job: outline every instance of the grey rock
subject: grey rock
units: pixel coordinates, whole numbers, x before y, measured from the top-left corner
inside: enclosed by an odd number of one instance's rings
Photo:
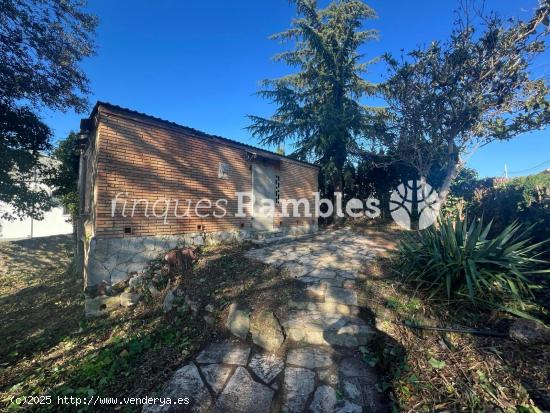
[[[512,322],[509,331],[510,338],[517,342],[525,345],[550,343],[550,329],[541,323],[533,320],[519,319]]]
[[[274,380],[284,368],[284,362],[282,358],[274,354],[255,354],[252,358],[249,364],[249,368],[265,383],[268,384]]]
[[[326,332],[326,340],[331,344],[346,347],[355,347],[367,344],[371,339],[375,337],[375,333],[372,328],[366,325],[354,324],[348,324],[346,325]]]
[[[332,413],[337,402],[337,398],[335,390],[331,387],[324,385],[320,385],[315,392],[314,397],[309,409],[311,412],[318,413]]]
[[[228,412],[251,413],[269,413],[274,391],[268,387],[253,380],[247,371],[242,367],[238,367],[218,399],[214,407],[214,412],[224,413]]]
[[[101,316],[115,309],[120,307],[121,303],[119,295],[115,296],[101,296],[93,298],[86,297],[85,302],[85,316],[91,318]]]
[[[331,344],[325,338],[325,334],[327,330],[345,325],[345,320],[342,316],[325,314],[318,311],[308,311],[298,311],[287,315],[289,318],[283,322],[286,334],[289,339],[298,342],[303,342],[316,345],[327,345]]]
[[[294,262],[288,262],[284,264],[283,263],[282,267],[289,275],[290,276],[294,278],[299,278],[307,275],[311,270],[311,268]]]
[[[237,303],[232,303],[229,308],[228,317],[226,323],[226,327],[236,336],[242,339],[246,339],[250,328],[250,320],[248,312],[241,310],[237,310]]]
[[[343,382],[341,387],[342,391],[346,398],[356,403],[362,404],[362,392],[360,378],[354,377],[356,378],[350,378],[344,381]]]
[[[214,312],[214,306],[211,304],[207,304],[204,309],[206,309],[204,310],[211,313]]]
[[[232,367],[226,366],[219,364],[208,364],[200,367],[204,378],[217,395],[223,388],[232,371]]]
[[[161,293],[154,285],[150,284],[148,285],[148,289],[152,297],[155,298],[155,299],[160,297]]]
[[[161,397],[169,397],[174,400],[183,397],[190,397],[191,403],[185,407],[186,411],[197,412],[207,412],[212,402],[210,393],[203,382],[197,369],[193,363],[189,363],[175,372],[171,379],[165,386],[161,392]],[[142,410],[143,413],[164,413],[181,411],[182,405],[178,406],[164,404],[166,405],[145,405]]]
[[[327,384],[334,387],[338,388],[339,384],[339,380],[338,373],[336,366],[332,365],[330,368],[319,370],[317,372],[319,379],[320,382]]]
[[[349,270],[341,270],[337,271],[338,276],[340,276],[340,277],[352,280],[357,278],[357,274],[355,271]]]
[[[254,343],[268,351],[277,351],[284,341],[284,337],[282,329],[277,319],[271,311],[264,310],[252,318],[250,332]]]
[[[377,389],[378,380],[378,376],[374,370],[366,365],[359,359],[349,357],[341,361],[339,368],[339,374],[340,388],[345,398],[355,404],[366,407],[370,412],[381,412],[387,410],[383,402],[380,394]]]
[[[345,280],[342,285],[344,287],[342,288],[350,289],[354,289],[356,286],[355,281],[351,280]]]
[[[198,363],[205,364],[219,363],[246,366],[250,351],[250,347],[246,345],[242,344],[225,341],[226,342],[219,342],[211,344],[199,354],[196,360]]]
[[[342,359],[339,365],[339,373],[345,377],[365,377],[369,374],[366,365],[360,359],[349,357]]]
[[[100,297],[90,298],[92,297],[86,297],[85,300],[85,313],[86,317],[91,318],[98,317],[104,314],[105,311],[102,307],[102,298]]]
[[[330,302],[334,302],[342,304],[358,306],[357,293],[356,291],[344,288],[329,286],[327,289],[325,296],[325,301]]]
[[[336,403],[336,404],[333,410],[333,413],[362,413],[364,409],[360,406],[356,404],[350,402],[346,400],[341,400]]]
[[[325,268],[318,268],[311,271],[308,275],[309,277],[313,277],[321,279],[328,279],[336,277],[336,272],[333,270]]]
[[[303,368],[286,367],[285,371],[283,389],[283,402],[282,411],[286,413],[294,413],[303,412],[305,409],[307,401],[314,389],[314,383],[315,375],[313,371]]]
[[[355,347],[359,345],[367,344],[374,335],[374,331],[361,319],[352,315],[331,314],[324,311],[296,311],[288,314],[288,319],[282,323],[288,338],[293,341],[302,342],[317,345],[334,345],[348,347]],[[354,307],[349,306],[348,310],[351,314]]]
[[[381,412],[386,410],[380,394],[377,389],[378,377],[373,371],[367,377],[354,377],[341,380],[341,390],[345,398],[355,404],[365,407],[370,412]]]
[[[320,283],[318,284],[311,284],[307,286],[306,285],[305,291],[306,295],[317,298],[324,298],[327,287],[327,283]]]
[[[171,290],[166,295],[163,301],[163,310],[165,313],[171,311],[175,297]]]
[[[119,297],[120,301],[120,305],[124,307],[130,307],[136,305],[141,297],[141,295],[137,293],[127,292],[122,292]]]
[[[287,364],[289,364],[310,369],[326,367],[332,365],[331,352],[327,350],[317,347],[305,347],[301,348],[296,348],[291,350],[287,355]]]
[[[140,286],[143,283],[144,279],[144,278],[143,274],[137,274],[130,278],[128,284],[130,288],[136,288]]]

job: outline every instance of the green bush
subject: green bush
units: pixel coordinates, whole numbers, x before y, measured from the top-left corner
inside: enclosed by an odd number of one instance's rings
[[[490,235],[497,234],[513,222],[517,221],[527,226],[532,226],[531,236],[536,243],[550,238],[550,174],[542,173],[534,175],[516,178],[504,183],[491,187],[478,188],[471,203],[467,207],[468,214],[475,216],[485,215],[493,220],[493,226]]]
[[[466,298],[482,306],[501,306],[514,301],[521,302],[531,298],[531,286],[528,279],[529,274],[550,272],[548,269],[539,269],[546,263],[538,258],[537,250],[543,243],[532,244],[528,235],[530,229],[514,222],[492,238],[488,237],[492,223],[484,226],[482,220],[474,220],[468,225],[467,221],[455,221],[447,219],[440,221],[438,227],[434,226],[405,238],[399,243],[397,266],[398,272],[409,281],[413,282],[419,289],[428,290],[430,297],[443,296],[448,300]]]

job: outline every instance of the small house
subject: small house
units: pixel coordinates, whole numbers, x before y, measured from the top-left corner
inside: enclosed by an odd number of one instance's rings
[[[143,269],[145,262],[178,245],[204,245],[306,233],[317,230],[317,215],[283,216],[279,213],[281,199],[306,199],[312,202],[318,187],[318,167],[314,165],[218,136],[212,135],[148,115],[103,102],[97,102],[89,118],[81,120],[81,156],[79,178],[80,204],[80,221],[78,225],[79,254],[88,292],[93,293],[100,285],[102,291],[126,280]],[[275,204],[275,213],[257,213],[266,200]]]

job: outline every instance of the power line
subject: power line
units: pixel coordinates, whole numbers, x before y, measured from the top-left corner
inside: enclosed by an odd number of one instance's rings
[[[550,163],[550,159],[541,163],[529,168],[517,171],[510,171],[507,173],[512,174],[518,174],[531,171],[535,169],[539,168],[545,165],[546,164]]]

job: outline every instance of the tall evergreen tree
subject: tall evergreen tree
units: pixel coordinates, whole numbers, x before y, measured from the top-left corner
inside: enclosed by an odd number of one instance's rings
[[[368,127],[370,108],[360,104],[361,97],[374,93],[376,87],[362,78],[370,62],[363,62],[363,56],[358,49],[366,42],[377,38],[377,30],[363,30],[363,21],[377,17],[374,10],[360,0],[336,0],[323,9],[318,8],[316,0],[294,0],[298,14],[290,29],[271,37],[284,43],[293,42],[293,49],[275,55],[275,61],[283,62],[299,71],[277,79],[264,80],[258,94],[276,105],[275,113],[269,118],[249,116],[252,122],[248,129],[265,145],[279,145],[289,141],[294,148],[293,157],[314,162],[320,165],[324,180],[329,182],[334,190],[343,191],[343,170],[347,160],[358,148],[357,140]]]

